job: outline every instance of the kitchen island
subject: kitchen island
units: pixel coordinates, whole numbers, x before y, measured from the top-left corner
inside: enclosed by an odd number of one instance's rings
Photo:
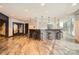
[[[29,37],[32,38],[37,39],[41,40],[39,39],[43,40],[47,39],[51,40],[55,39],[60,40],[62,36],[62,29],[29,29]]]

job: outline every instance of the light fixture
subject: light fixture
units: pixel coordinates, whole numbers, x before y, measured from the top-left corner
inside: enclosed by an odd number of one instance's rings
[[[73,3],[72,6],[76,6],[77,4],[78,3]]]
[[[41,6],[45,6],[45,3],[41,3]]]

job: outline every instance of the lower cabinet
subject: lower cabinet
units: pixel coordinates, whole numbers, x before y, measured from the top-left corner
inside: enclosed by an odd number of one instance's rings
[[[29,37],[32,38],[40,40],[41,39],[40,34],[40,29],[29,29]]]

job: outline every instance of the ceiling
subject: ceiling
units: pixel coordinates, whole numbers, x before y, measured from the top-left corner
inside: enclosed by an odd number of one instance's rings
[[[41,7],[41,3],[0,3],[0,12],[1,12],[9,16],[10,17],[12,17],[23,20],[26,20],[31,17],[39,17],[43,16],[48,17],[53,17],[51,18],[55,17],[59,18],[65,16],[69,14],[71,14],[77,10],[78,8],[79,10],[79,4],[78,4],[74,6],[72,6],[72,3],[50,3],[42,4],[42,5]]]

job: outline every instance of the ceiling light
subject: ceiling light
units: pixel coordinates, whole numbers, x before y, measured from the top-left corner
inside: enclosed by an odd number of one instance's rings
[[[41,6],[45,6],[45,3],[41,3]]]
[[[77,4],[78,3],[73,3],[72,6],[76,6]]]

